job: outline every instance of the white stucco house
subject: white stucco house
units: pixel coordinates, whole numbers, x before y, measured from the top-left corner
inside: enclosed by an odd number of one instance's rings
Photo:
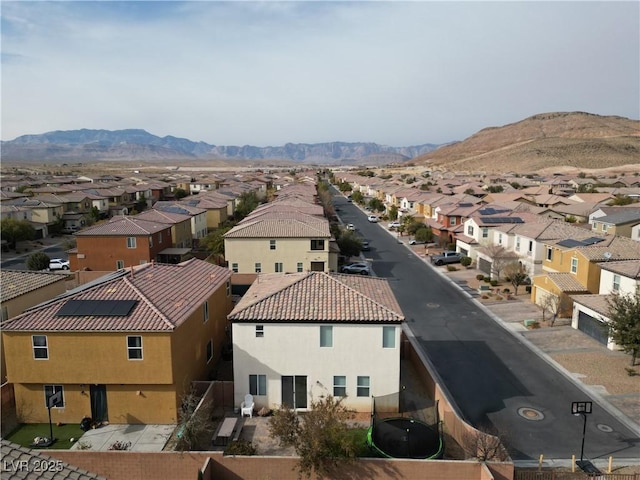
[[[346,407],[361,412],[371,412],[372,397],[386,397],[385,410],[397,412],[400,381],[400,334],[404,317],[386,279],[321,272],[302,273],[259,275],[228,317],[232,324],[234,382],[235,404],[239,406],[247,393],[253,395],[256,411],[263,407],[273,409],[285,404],[303,411],[309,408],[312,401],[329,394],[344,398]]]
[[[609,320],[609,307],[608,300],[613,294],[626,295],[634,295],[640,292],[640,260],[628,260],[625,261],[600,262],[600,282],[598,294],[572,296],[573,304],[572,327],[582,331],[612,350],[617,350],[617,346],[608,335],[604,326]]]

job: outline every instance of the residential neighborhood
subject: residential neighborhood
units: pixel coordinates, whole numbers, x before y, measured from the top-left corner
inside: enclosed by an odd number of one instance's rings
[[[337,398],[363,426],[375,415],[410,417],[449,436],[462,450],[470,434],[495,438],[474,420],[484,406],[468,410],[466,395],[460,395],[462,371],[470,373],[489,357],[457,357],[459,349],[469,350],[446,337],[442,326],[510,302],[528,315],[510,335],[517,339],[533,325],[547,331],[568,329],[609,354],[629,357],[606,325],[611,324],[611,299],[640,292],[640,183],[637,176],[587,178],[561,175],[446,175],[420,167],[397,169],[333,168],[242,172],[167,173],[79,176],[3,174],[0,195],[3,224],[28,224],[33,238],[3,236],[2,297],[2,436],[7,439],[26,424],[77,424],[88,418],[96,434],[121,426],[172,426],[155,450],[159,455],[187,442],[194,413],[210,406],[214,431],[209,431],[205,448],[190,449],[231,469],[222,450],[243,440],[257,443],[270,415],[285,407],[304,417],[320,399]],[[621,421],[620,427],[639,432],[637,409],[621,402],[603,412],[603,422]],[[448,300],[453,292],[430,297],[429,291],[464,272],[468,299]],[[514,439],[491,472],[511,479],[521,445]],[[69,271],[29,267],[50,248],[62,249],[60,257],[69,261]],[[77,442],[55,458],[91,470],[80,449],[99,454],[99,449]],[[441,461],[477,458],[476,452],[455,457],[445,448]],[[609,448],[593,439],[595,456]],[[397,463],[399,471],[410,472],[411,466]],[[630,447],[624,457],[633,457],[638,447]],[[441,422],[424,413],[435,409]],[[415,377],[420,389],[407,388]],[[634,386],[623,395],[640,394]],[[514,340],[523,352],[529,348]]]

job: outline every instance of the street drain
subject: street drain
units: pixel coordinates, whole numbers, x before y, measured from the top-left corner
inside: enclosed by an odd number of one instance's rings
[[[540,411],[530,407],[522,407],[517,410],[518,415],[528,420],[535,421],[544,420],[544,414]]]
[[[607,433],[609,433],[613,432],[613,428],[605,424],[598,424],[597,427],[600,431]]]

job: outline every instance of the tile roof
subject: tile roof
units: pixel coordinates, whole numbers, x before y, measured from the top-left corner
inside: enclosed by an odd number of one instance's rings
[[[633,279],[640,279],[640,259],[624,261],[610,261],[598,263],[601,269],[609,271],[620,274],[626,277]]]
[[[612,295],[606,295],[588,294],[586,295],[572,295],[571,298],[574,302],[589,308],[606,317],[608,317],[609,313],[609,308],[608,299],[612,299]]]
[[[331,235],[329,227],[329,223],[326,219],[293,211],[276,211],[261,215],[251,219],[245,219],[234,227],[223,236],[227,238],[307,238],[316,237],[330,238]]]
[[[9,480],[45,479],[56,480],[107,480],[103,477],[79,468],[51,457],[37,450],[29,449],[3,439],[1,443],[2,471],[2,480]],[[41,468],[46,464],[56,467],[51,469]],[[26,463],[29,467],[22,467]]]
[[[545,274],[562,292],[588,292],[588,289],[577,280],[574,274],[566,272],[552,272]]]
[[[180,223],[191,219],[191,216],[189,215],[179,213],[167,212],[160,211],[160,210],[153,209],[151,210],[147,210],[136,215],[135,218],[149,221],[172,225]]]
[[[640,210],[631,209],[625,211],[600,217],[596,219],[599,222],[617,225],[628,223],[633,223],[640,222]]]
[[[54,273],[44,272],[23,271],[2,269],[0,272],[0,302],[5,302],[22,295],[57,282],[62,282],[66,281],[66,275],[62,275]]]
[[[225,286],[232,274],[228,269],[194,258],[176,265],[162,264],[147,264],[135,267],[132,274],[128,271],[124,270],[105,276],[106,280],[93,282],[84,288],[82,287],[31,309],[20,315],[3,323],[3,331],[96,331],[107,332],[130,331],[172,331],[185,321],[214,291]],[[137,300],[138,302],[128,316],[56,316],[57,311],[70,300]]]
[[[167,224],[140,219],[130,216],[115,216],[108,222],[103,223],[87,228],[76,233],[76,236],[138,236],[151,235],[157,232],[170,229]]]
[[[635,241],[627,237],[615,236],[608,236],[603,242],[590,246],[576,247],[576,250],[585,256],[588,260],[597,262],[602,261],[607,261],[611,262],[615,261],[634,260],[640,259],[640,242]]]
[[[288,274],[260,274],[228,317],[232,322],[336,322],[359,323],[398,323],[404,321],[404,316],[386,279],[365,276],[314,272]]]

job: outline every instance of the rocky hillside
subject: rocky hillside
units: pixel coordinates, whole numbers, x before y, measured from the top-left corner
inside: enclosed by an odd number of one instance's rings
[[[95,161],[134,160],[138,161],[183,160],[260,160],[267,159],[319,164],[382,164],[405,161],[434,150],[438,146],[433,144],[405,147],[393,147],[380,145],[373,143],[357,143],[335,142],[315,144],[288,144],[276,147],[236,146],[218,146],[171,136],[159,137],[139,129],[120,130],[116,131],[83,129],[70,131],[56,131],[38,135],[25,135],[10,141],[2,142],[2,161],[24,162],[79,161]]]
[[[411,164],[426,165],[451,171],[486,172],[530,172],[568,169],[589,170],[634,165],[640,170],[640,121],[614,116],[602,116],[581,112],[560,112],[535,115],[524,120],[503,126],[486,128],[460,142],[446,146],[412,160]]]

